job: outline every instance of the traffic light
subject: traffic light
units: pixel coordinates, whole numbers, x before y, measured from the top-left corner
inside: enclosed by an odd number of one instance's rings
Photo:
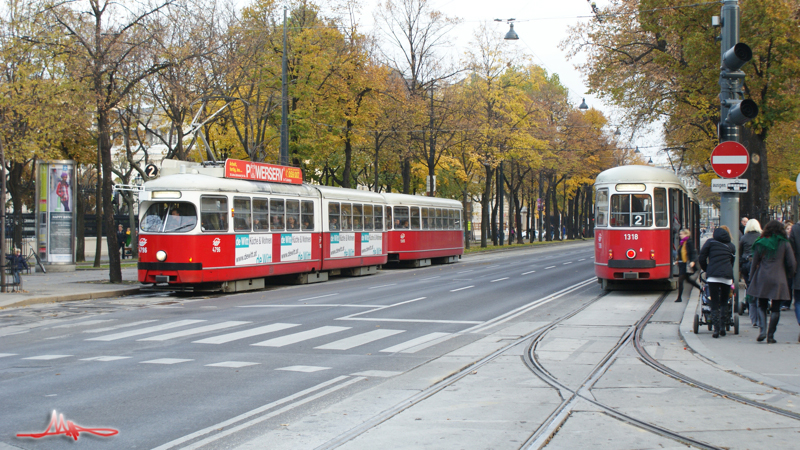
[[[754,119],[758,114],[758,106],[754,101],[744,98],[744,82],[746,75],[741,69],[753,56],[751,48],[746,44],[739,42],[739,13],[738,0],[724,0],[720,18],[715,18],[712,23],[721,25],[721,40],[722,46],[719,84],[721,89],[720,96],[720,118],[719,135],[720,141],[739,141],[739,127]]]

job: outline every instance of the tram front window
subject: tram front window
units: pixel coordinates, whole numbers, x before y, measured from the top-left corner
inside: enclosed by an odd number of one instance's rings
[[[190,231],[195,228],[197,221],[197,214],[195,206],[191,203],[179,202],[172,203],[153,203],[147,210],[141,220],[141,231],[150,233],[173,232],[185,232]]]
[[[611,202],[610,225],[613,227],[650,227],[653,223],[653,214],[652,201],[649,194],[615,194],[611,196]]]

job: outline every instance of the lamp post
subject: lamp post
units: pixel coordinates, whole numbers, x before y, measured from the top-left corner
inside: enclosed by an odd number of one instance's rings
[[[287,7],[284,5],[283,36],[282,69],[282,116],[280,142],[280,164],[286,167],[289,163],[288,150],[288,87],[287,79],[288,65],[287,52],[288,48],[287,41],[287,30],[286,26],[287,18]]]

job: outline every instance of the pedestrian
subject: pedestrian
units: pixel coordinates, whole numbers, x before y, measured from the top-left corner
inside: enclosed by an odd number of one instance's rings
[[[781,311],[788,311],[791,306],[793,294],[793,276],[789,276],[787,282],[788,280],[789,294],[789,300],[783,302],[781,307]],[[790,220],[785,220],[784,223],[787,238],[790,234],[794,223]],[[797,260],[796,255],[795,258]]]
[[[119,249],[121,252],[121,258],[125,260],[125,251],[126,235],[123,229],[123,225],[119,223],[118,228],[116,234],[117,242]]]
[[[675,302],[682,302],[682,295],[684,282],[688,282],[690,286],[687,292],[687,299],[690,294],[692,285],[702,292],[702,289],[696,281],[692,279],[687,269],[693,268],[697,257],[691,237],[691,231],[685,228],[680,231],[680,242],[678,252],[678,266],[679,270],[678,291],[678,296]]]
[[[21,276],[20,274],[22,270],[28,270],[28,265],[26,259],[21,255],[21,251],[19,248],[15,248],[13,255],[7,255],[6,258],[9,262],[10,269],[11,269],[14,280],[14,284],[17,290],[22,290]]]
[[[731,242],[731,238],[727,226],[722,226],[714,230],[712,238],[707,240],[700,251],[699,262],[701,267],[706,273],[710,297],[711,319],[714,329],[712,337],[725,336],[725,331],[722,325],[722,313],[730,314],[726,306],[730,296],[730,291],[733,280],[733,264],[735,257],[735,247]]]
[[[796,261],[800,256],[800,222],[793,225],[789,238]],[[798,325],[800,325],[800,309],[798,306],[798,299],[800,299],[800,271],[797,271],[793,277],[793,287],[794,301],[795,315]],[[798,342],[800,342],[800,336],[798,336]]]
[[[749,221],[748,217],[744,216],[743,216],[740,221],[740,228],[739,226],[740,232],[740,236],[741,236],[745,233],[745,229],[747,224]]]
[[[747,224],[744,230],[744,234],[741,239],[739,252],[740,256],[740,278],[744,280],[747,287],[750,283],[750,272],[752,264],[752,246],[761,235],[762,231],[759,221],[756,219],[750,219]],[[757,299],[747,294],[745,298],[750,319],[753,327],[763,327],[766,325],[760,324],[758,310]]]
[[[770,314],[768,328],[762,326],[757,341],[761,342],[766,338],[769,343],[775,343],[774,335],[780,318],[780,308],[782,301],[789,298],[788,278],[794,276],[796,268],[796,260],[782,222],[772,220],[765,225],[761,236],[753,245],[753,256],[750,277],[750,283],[747,290],[748,294],[758,299],[758,312],[762,324],[766,323],[766,318],[768,307]]]

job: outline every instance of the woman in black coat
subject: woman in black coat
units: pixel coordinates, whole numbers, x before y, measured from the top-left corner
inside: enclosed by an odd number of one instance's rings
[[[713,337],[725,336],[725,331],[722,327],[720,307],[726,305],[730,296],[731,285],[733,284],[733,265],[735,257],[735,247],[731,242],[730,234],[726,226],[715,228],[712,239],[707,240],[700,252],[699,261],[701,267],[706,273],[710,297],[711,319],[714,328]]]
[[[765,329],[762,325],[757,341],[761,342],[766,338],[769,343],[775,343],[774,335],[780,318],[780,308],[783,301],[790,298],[788,279],[794,275],[796,268],[796,260],[782,223],[773,219],[765,226],[761,236],[753,245],[753,256],[750,275],[750,283],[747,290],[748,295],[758,298],[760,319],[762,324],[766,322],[766,313],[769,305],[770,317],[768,328],[765,335]]]
[[[746,287],[751,282],[749,277],[752,264],[752,247],[756,240],[760,238],[762,231],[759,221],[755,219],[750,219],[745,226],[744,233],[740,239],[739,252],[740,278],[744,280]],[[764,324],[759,325],[758,306],[756,299],[746,294],[746,301],[750,319],[753,326],[766,327]]]
[[[691,232],[687,229],[680,230],[680,243],[678,249],[678,265],[679,269],[678,292],[678,296],[675,302],[682,302],[683,285],[686,280],[690,285],[689,290],[686,296],[690,295],[692,286],[697,287],[701,292],[702,289],[695,280],[690,277],[687,270],[695,265],[696,254],[691,237]]]

